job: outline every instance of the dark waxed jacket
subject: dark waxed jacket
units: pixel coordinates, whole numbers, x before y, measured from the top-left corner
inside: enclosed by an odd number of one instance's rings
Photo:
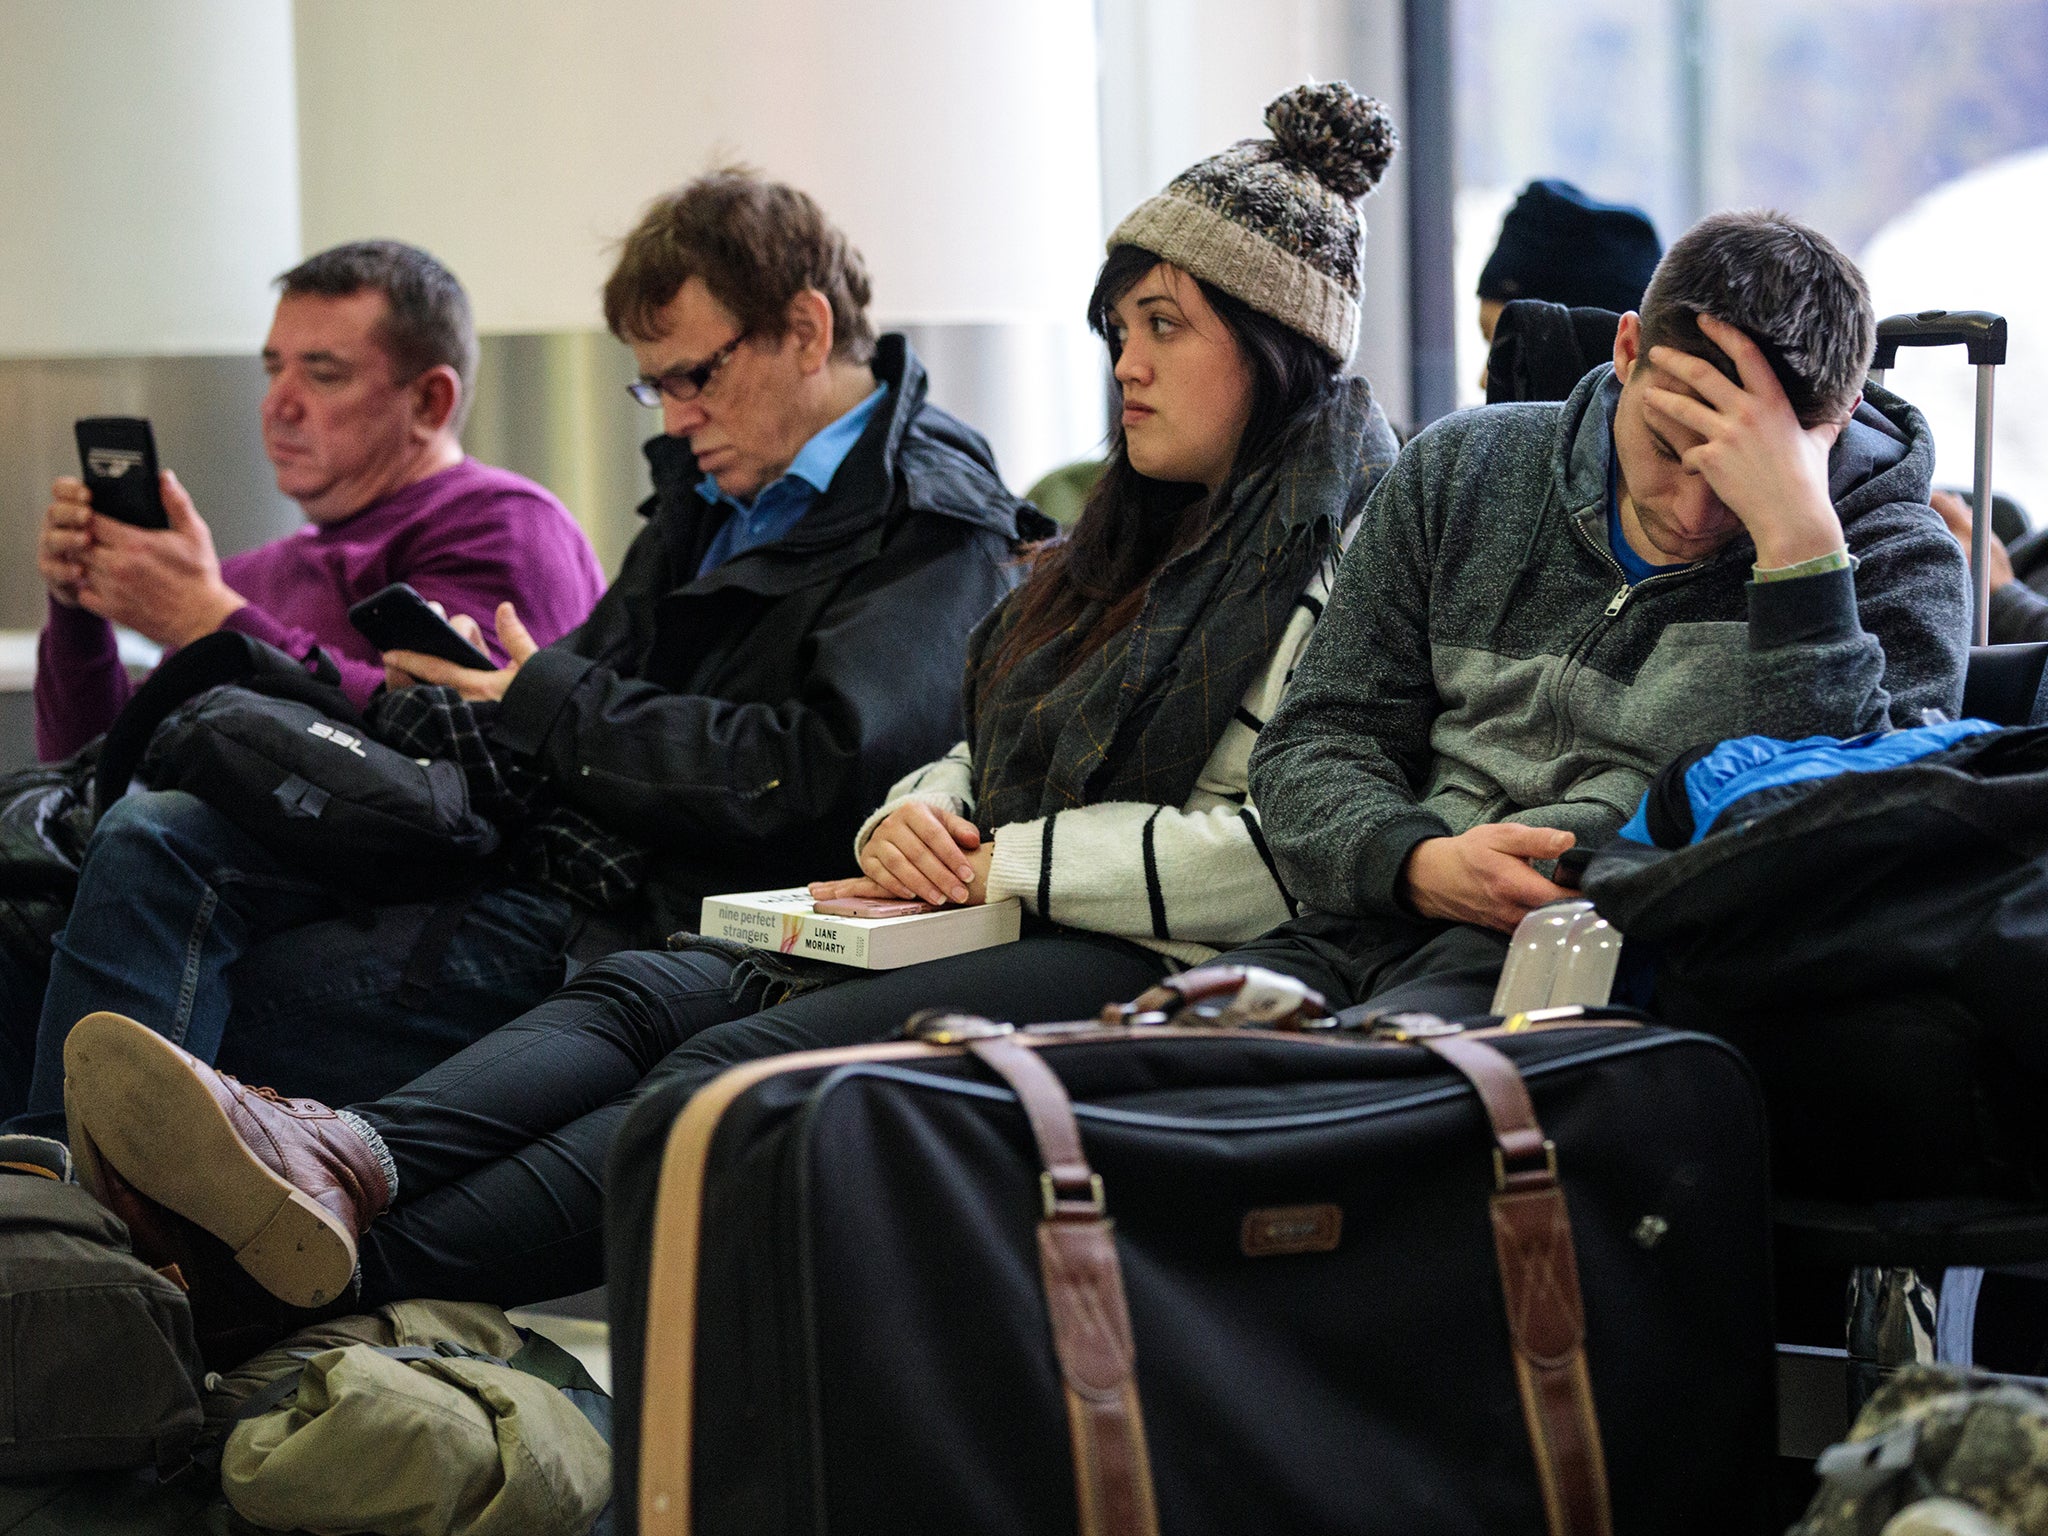
[[[656,490],[640,509],[648,523],[627,552],[618,578],[583,625],[526,662],[507,694],[494,735],[498,743],[539,761],[571,804],[656,854],[648,891],[656,924],[695,927],[704,895],[792,885],[854,871],[849,852],[858,823],[905,771],[939,756],[962,735],[960,685],[969,630],[1018,581],[1017,542],[1050,535],[1053,525],[1005,490],[983,437],[926,400],[926,373],[901,335],[882,336],[872,366],[891,391],[827,488],[789,534],[695,575],[725,512],[695,493],[701,475],[685,440],[660,436],[646,446]]]

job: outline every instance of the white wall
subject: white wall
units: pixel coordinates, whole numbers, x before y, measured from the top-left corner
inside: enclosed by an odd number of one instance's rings
[[[1098,213],[1093,16],[1089,0],[750,0],[608,0],[601,5],[536,0],[296,0],[307,247],[378,234],[430,247],[464,277],[486,331],[550,330],[593,325],[609,250],[650,197],[731,154],[814,193],[863,251],[876,281],[876,313],[886,321],[1005,323],[1071,319],[1080,312],[1092,277]]]
[[[464,279],[485,333],[551,332],[600,326],[598,292],[619,239],[652,196],[733,157],[812,192],[864,253],[874,282],[874,313],[882,326],[971,327],[991,345],[948,348],[946,366],[930,361],[933,399],[960,410],[990,437],[1007,479],[1020,490],[1045,470],[1092,450],[1104,432],[1100,355],[1081,319],[1100,251],[1095,23],[1091,0],[607,0],[601,5],[521,0],[295,0],[306,248],[375,235],[406,239],[434,251]]]
[[[0,357],[250,352],[261,341],[273,307],[268,281],[300,255],[291,10],[273,0],[0,0]]]
[[[305,253],[348,239],[387,235],[420,243],[450,263],[471,289],[482,330],[507,335],[593,330],[612,248],[650,196],[732,156],[813,191],[862,248],[875,279],[877,317],[931,339],[934,394],[986,429],[1014,486],[1100,443],[1103,358],[1080,318],[1109,223],[1194,160],[1260,131],[1265,102],[1302,79],[1345,77],[1400,109],[1399,0],[726,0],[0,0],[0,357],[254,352],[274,303],[270,279]],[[1382,190],[1368,202],[1367,317],[1357,363],[1398,419],[1407,407],[1404,182],[1399,156]]]

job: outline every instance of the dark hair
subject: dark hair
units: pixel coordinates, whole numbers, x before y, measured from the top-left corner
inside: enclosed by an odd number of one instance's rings
[[[367,240],[340,245],[310,257],[275,280],[284,296],[344,297],[369,288],[383,294],[388,307],[378,337],[399,382],[409,381],[437,366],[448,366],[456,372],[462,387],[452,426],[458,432],[467,414],[477,368],[478,346],[470,303],[462,285],[447,268],[423,249],[392,240]]]
[[[620,246],[617,263],[602,292],[607,327],[623,342],[652,341],[661,337],[660,314],[690,277],[701,277],[713,297],[751,334],[775,340],[786,334],[790,302],[805,289],[817,289],[832,307],[835,358],[865,363],[874,351],[875,333],[866,311],[872,293],[863,258],[809,195],[742,167],[719,169],[655,200]]]
[[[1769,360],[1802,426],[1843,418],[1861,390],[1874,351],[1876,318],[1867,286],[1855,263],[1822,235],[1782,214],[1765,209],[1717,213],[1701,220],[1676,241],[1654,271],[1640,309],[1642,349],[1664,344],[1703,358],[1739,383],[1736,365],[1700,331],[1698,316],[1705,312],[1748,333]]]
[[[1251,409],[1226,482],[1212,499],[1203,487],[1152,479],[1131,466],[1120,423],[1120,394],[1112,383],[1112,422],[1107,463],[1070,532],[1031,551],[1031,573],[1015,598],[1019,614],[995,661],[990,681],[998,680],[1027,655],[1069,628],[1091,603],[1106,603],[1108,609],[1065,659],[1068,674],[1135,617],[1155,571],[1201,536],[1215,506],[1227,504],[1233,484],[1273,449],[1293,422],[1324,399],[1340,367],[1318,343],[1200,279],[1186,273],[1230,332],[1252,374]],[[1108,345],[1112,369],[1120,354],[1111,315],[1116,305],[1163,258],[1139,246],[1113,247],[1097,278],[1087,309],[1089,325]]]

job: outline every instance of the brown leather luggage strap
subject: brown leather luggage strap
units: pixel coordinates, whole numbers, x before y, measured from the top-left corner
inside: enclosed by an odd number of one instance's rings
[[[1206,966],[1168,976],[1134,1000],[1128,1007],[1140,1012],[1205,1001],[1220,997],[1234,996],[1243,984],[1246,969],[1241,966]]]
[[[1025,1113],[1043,1166],[1046,1215],[1102,1216],[1101,1186],[1086,1161],[1077,1124],[1064,1086],[1034,1051],[1006,1036],[969,1041],[968,1048],[1011,1087]]]
[[[1064,1383],[1075,1474],[1080,1536],[1157,1536],[1158,1522],[1134,1367],[1134,1346],[1112,1224],[1105,1214],[1101,1183],[1086,1161],[1069,1095],[1036,1051],[1007,1036],[970,1041],[967,1048],[1011,1087],[1025,1111],[1041,1161],[1044,1216],[1038,1228],[1039,1255],[1055,1350]]]
[[[1612,1536],[1604,1455],[1584,1349],[1584,1317],[1568,1211],[1557,1177],[1555,1148],[1544,1136],[1519,1069],[1499,1049],[1468,1036],[1444,1035],[1419,1040],[1468,1079],[1484,1107],[1493,1136],[1496,1189],[1491,1201],[1491,1217],[1520,1393],[1551,1536]]]

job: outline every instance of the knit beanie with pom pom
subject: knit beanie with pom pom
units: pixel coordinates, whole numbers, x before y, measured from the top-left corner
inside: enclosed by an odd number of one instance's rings
[[[1271,102],[1264,116],[1273,139],[1248,139],[1190,168],[1129,214],[1111,235],[1108,246],[1133,245],[1148,250],[1312,339],[1340,363],[1348,360],[1358,338],[1365,225],[1354,203],[1375,187],[1398,145],[1397,135],[1383,104],[1336,83],[1298,86]]]

